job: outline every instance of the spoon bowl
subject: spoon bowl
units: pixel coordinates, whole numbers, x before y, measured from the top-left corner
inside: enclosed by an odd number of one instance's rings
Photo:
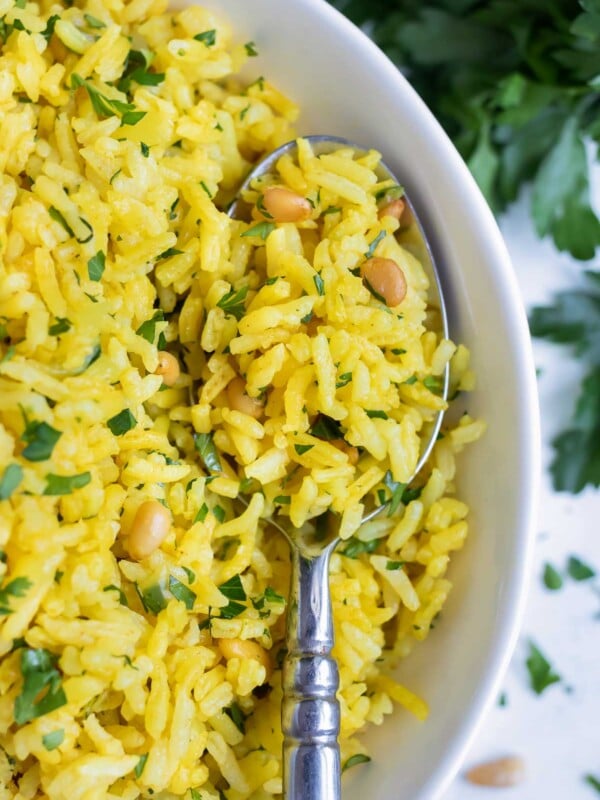
[[[341,771],[339,745],[340,710],[336,697],[339,681],[337,665],[331,654],[333,643],[333,626],[328,576],[330,556],[339,543],[338,520],[333,513],[327,512],[299,529],[294,528],[288,518],[279,513],[268,521],[285,536],[290,545],[292,569],[286,635],[287,654],[283,664],[283,703],[282,708],[284,797],[288,800],[338,800],[341,796]],[[400,243],[420,261],[429,280],[428,315],[435,320],[442,336],[448,339],[448,320],[439,276],[425,232],[409,199],[404,195],[407,211],[404,216],[407,222],[396,235]],[[270,153],[249,173],[228,210],[229,217],[245,220],[249,209],[243,198],[244,191],[252,188],[253,181],[272,171],[280,157],[296,152],[297,142],[292,140]],[[338,136],[315,135],[306,137],[316,156],[349,147],[358,154],[369,152],[364,148]],[[440,432],[444,410],[439,410],[429,428],[428,435],[422,438],[421,452],[410,482],[415,478],[429,457]],[[376,171],[378,179],[400,182],[381,160]],[[373,519],[390,506],[389,499],[368,512],[362,519],[363,524]],[[440,396],[447,401],[449,386],[449,365],[445,366]]]

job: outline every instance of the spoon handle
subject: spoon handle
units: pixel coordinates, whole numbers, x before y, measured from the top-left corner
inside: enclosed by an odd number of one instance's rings
[[[330,554],[330,547],[315,556],[305,555],[292,545],[292,571],[287,636],[287,655],[283,664],[283,688],[282,723],[284,736],[283,757],[284,797],[288,800],[341,800],[339,739],[340,711],[336,695],[339,683],[337,664],[331,656],[333,641],[333,625],[328,575]]]

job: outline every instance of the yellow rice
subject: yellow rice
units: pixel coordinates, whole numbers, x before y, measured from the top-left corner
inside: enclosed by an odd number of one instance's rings
[[[454,493],[455,453],[480,436],[483,425],[465,415],[439,439],[428,465],[394,517],[383,516],[357,530],[365,503],[379,502],[389,483],[409,480],[428,424],[443,405],[432,382],[452,360],[452,390],[473,388],[467,352],[424,328],[428,282],[419,263],[395,240],[396,221],[377,216],[376,152],[361,156],[345,151],[318,159],[301,140],[298,160],[282,158],[273,174],[246,194],[252,204],[270,182],[286,185],[311,200],[315,210],[307,222],[279,224],[265,237],[244,234],[259,221],[232,222],[223,210],[256,159],[294,136],[295,105],[262,76],[245,86],[234,76],[256,46],[236,41],[226,23],[197,6],[169,14],[165,0],[92,0],[80,6],[0,0],[0,260],[0,799],[92,800],[142,797],[264,800],[281,794],[280,673],[289,564],[287,543],[264,522],[278,508],[298,526],[330,506],[339,516],[345,543],[332,559],[331,579],[341,684],[343,760],[364,749],[355,736],[369,723],[381,724],[395,702],[424,720],[427,704],[392,678],[391,667],[427,635],[452,586],[445,576],[450,554],[466,541],[468,508]],[[408,296],[391,314],[352,272],[381,233],[375,254],[396,260],[408,277]],[[171,530],[160,548],[139,563],[128,558],[127,539],[136,510],[147,499],[161,500],[172,516]],[[260,422],[228,407],[226,387],[238,373],[245,377],[249,394],[266,396],[266,413]],[[347,441],[363,453],[355,468],[342,450],[310,431],[319,413],[339,423]],[[217,644],[224,639],[250,640],[269,653],[275,672],[267,673],[268,658],[225,658]],[[171,389],[155,373],[161,348],[179,356],[182,375]],[[39,422],[60,433],[48,459],[32,460],[23,450],[46,430]],[[64,495],[53,494],[50,475],[76,478]],[[240,320],[227,311],[227,298],[242,290]],[[142,77],[118,88],[128,60]],[[203,463],[198,448],[215,446],[221,461]],[[30,665],[29,713],[19,706],[26,691],[24,665]],[[121,413],[132,424],[124,433],[107,424]],[[250,497],[245,511],[234,500],[242,490]],[[244,608],[231,609],[233,585]]]

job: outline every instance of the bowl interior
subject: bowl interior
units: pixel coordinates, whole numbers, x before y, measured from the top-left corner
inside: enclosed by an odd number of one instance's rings
[[[322,0],[298,0],[284,5],[274,0],[203,0],[202,4],[229,18],[237,39],[256,41],[260,55],[249,62],[250,77],[266,76],[299,103],[302,110],[299,129],[302,134],[334,134],[378,149],[405,186],[432,243],[449,308],[451,337],[470,346],[479,387],[463,403],[472,416],[484,416],[490,426],[484,440],[471,447],[460,462],[459,483],[461,497],[471,505],[470,536],[465,549],[454,558],[449,577],[456,584],[437,628],[398,669],[398,678],[429,701],[431,712],[428,722],[420,723],[401,710],[364,736],[374,763],[344,776],[344,796],[349,800],[369,795],[380,800],[432,800],[450,780],[487,704],[492,701],[515,639],[529,555],[538,462],[538,421],[534,371],[526,322],[506,250],[492,216],[469,173],[437,123],[400,74],[369,41]]]

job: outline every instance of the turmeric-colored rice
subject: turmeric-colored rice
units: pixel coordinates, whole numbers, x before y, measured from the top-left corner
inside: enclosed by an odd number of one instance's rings
[[[473,387],[467,351],[426,328],[427,279],[419,262],[397,242],[398,220],[377,214],[384,187],[375,178],[379,154],[342,151],[319,159],[305,140],[244,198],[255,210],[248,222],[231,221],[225,210],[248,171],[261,156],[294,137],[297,107],[263,76],[245,85],[235,75],[261,44],[238,42],[226,22],[197,6],[168,13],[165,0],[84,0],[75,4],[0,0],[0,600],[0,798],[75,800],[162,798],[264,800],[281,795],[280,677],[289,571],[288,545],[266,522],[277,510],[298,527],[330,507],[338,516],[344,541],[332,558],[331,579],[342,714],[342,759],[365,751],[357,736],[368,723],[381,724],[396,703],[424,720],[427,704],[393,679],[393,665],[428,633],[452,586],[445,576],[451,553],[466,541],[468,507],[454,496],[455,453],[480,436],[484,425],[464,415],[455,427],[446,424],[427,466],[407,490],[428,425],[445,403],[438,390],[448,360],[452,367],[451,394]],[[407,297],[394,309],[372,296],[358,272],[366,254],[396,260],[408,282]],[[272,222],[260,212],[260,197],[270,184],[284,185],[311,202],[310,218],[297,224]],[[140,507],[149,506],[167,526],[147,556],[134,557]],[[254,416],[232,407],[227,389],[241,376],[248,396],[264,407]],[[392,494],[396,509],[359,528],[362,511]],[[172,381],[158,364],[163,352],[171,353]]]

